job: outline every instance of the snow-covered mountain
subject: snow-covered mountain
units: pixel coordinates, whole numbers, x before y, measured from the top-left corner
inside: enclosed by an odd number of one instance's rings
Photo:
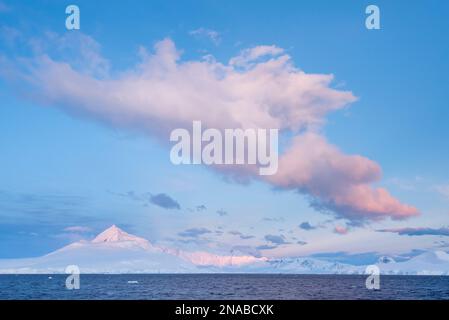
[[[59,273],[64,273],[67,265],[77,265],[82,273],[205,273],[210,272],[219,273],[228,272],[251,273],[341,274],[364,274],[367,266],[357,266],[336,262],[307,257],[272,259],[247,255],[219,255],[206,252],[190,252],[154,245],[146,239],[129,234],[114,225],[101,233],[91,241],[78,241],[39,258],[0,260],[0,274]],[[380,257],[377,264],[382,274],[428,274],[449,275],[449,254],[443,251],[429,251],[402,262],[396,262],[393,258],[386,256]]]
[[[69,265],[77,265],[80,269],[82,273],[184,273],[195,272],[196,266],[189,262],[177,256],[168,254],[161,249],[153,245],[147,240],[127,233],[120,229],[114,225],[101,233],[97,237],[91,241],[78,241],[44,256],[36,258],[22,259],[0,260],[0,273],[65,273],[65,268]]]
[[[83,273],[189,273],[208,272],[208,267],[225,267],[240,266],[266,260],[263,258],[257,258],[253,256],[232,256],[218,255],[205,252],[190,252],[153,245],[146,239],[129,234],[114,225],[101,233],[91,241],[79,241],[66,246],[42,257],[25,259],[0,260],[0,274],[63,273],[68,265],[77,265]]]
[[[427,251],[406,261],[402,262],[397,262],[393,260],[383,263],[378,264],[382,274],[400,274],[407,275],[405,274],[422,275],[449,275],[449,254],[443,251]]]

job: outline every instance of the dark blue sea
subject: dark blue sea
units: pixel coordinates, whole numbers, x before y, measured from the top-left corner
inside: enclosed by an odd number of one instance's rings
[[[165,274],[141,275],[80,275],[80,290],[67,290],[65,284],[67,275],[0,275],[0,299],[181,299],[212,299],[216,300],[249,299],[280,299],[395,299],[449,299],[449,276],[381,276],[380,285],[380,290],[368,290],[365,286],[365,276],[349,275],[275,275],[219,274],[173,275]]]

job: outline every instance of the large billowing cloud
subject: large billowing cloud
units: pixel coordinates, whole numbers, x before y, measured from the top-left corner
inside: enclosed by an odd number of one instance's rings
[[[226,63],[219,63],[211,55],[195,61],[182,61],[173,41],[166,39],[156,43],[153,54],[144,49],[140,49],[141,61],[135,67],[122,73],[110,74],[107,61],[99,55],[97,46],[90,37],[79,35],[78,46],[83,49],[76,63],[63,59],[51,57],[45,51],[28,60],[25,67],[17,68],[41,102],[63,108],[68,112],[92,118],[115,127],[143,131],[167,144],[170,130],[182,127],[191,128],[193,120],[201,120],[204,127],[221,129],[230,128],[276,128],[292,137],[289,148],[280,156],[278,173],[272,176],[259,177],[253,167],[237,166],[218,168],[223,174],[240,175],[255,179],[262,179],[277,188],[296,190],[311,197],[313,205],[355,222],[360,222],[388,217],[400,219],[419,214],[415,208],[401,203],[382,188],[371,186],[381,178],[381,170],[378,164],[361,156],[345,154],[327,141],[319,132],[328,113],[345,107],[356,100],[352,92],[332,89],[333,75],[305,73],[294,66],[290,56],[281,48],[274,46],[262,46],[246,49]]]
[[[333,75],[307,74],[294,68],[289,57],[280,49],[262,50],[258,47],[250,49],[251,54],[244,51],[241,56],[231,59],[232,64],[219,63],[209,56],[200,61],[179,62],[180,54],[171,40],[166,39],[155,44],[154,54],[148,54],[145,49],[141,50],[142,61],[135,68],[114,77],[96,77],[93,73],[97,70],[97,66],[93,65],[91,57],[103,65],[104,61],[94,54],[82,52],[90,66],[90,70],[80,69],[66,62],[56,61],[46,55],[41,55],[34,59],[29,67],[26,77],[48,103],[79,113],[83,113],[113,125],[141,130],[158,135],[167,142],[167,133],[178,127],[192,127],[192,120],[201,120],[206,127],[219,128],[271,128],[299,130],[318,126],[322,124],[327,113],[344,107],[355,99],[351,92],[339,91],[329,88]],[[234,61],[238,58],[242,59],[238,64]],[[84,45],[84,52],[88,46]]]

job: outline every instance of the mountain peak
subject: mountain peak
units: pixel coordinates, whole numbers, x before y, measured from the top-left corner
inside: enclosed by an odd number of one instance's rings
[[[92,241],[92,243],[118,242],[127,241],[140,241],[145,239],[143,239],[133,235],[129,234],[118,227],[114,224],[96,236]]]

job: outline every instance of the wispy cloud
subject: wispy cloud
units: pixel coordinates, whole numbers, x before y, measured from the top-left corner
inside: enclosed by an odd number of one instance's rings
[[[257,246],[256,249],[259,250],[269,250],[276,249],[277,247],[277,245],[259,245],[261,246]]]
[[[261,220],[267,222],[283,222],[284,220],[284,218],[282,217],[265,217]]]
[[[71,226],[63,229],[63,230],[67,232],[80,233],[86,233],[94,231],[92,229],[92,228],[84,226]]]
[[[89,222],[98,222],[98,218],[88,216],[85,212],[89,210],[90,200],[84,196],[59,193],[50,193],[12,192],[0,190],[0,211],[4,213],[0,217],[0,223],[12,221],[12,215],[16,224],[45,224],[61,229],[71,223],[75,224]]]
[[[2,13],[9,12],[11,9],[11,7],[2,1],[0,1],[0,13]]]
[[[224,216],[228,214],[227,211],[223,210],[224,209],[220,209],[216,211],[219,216]]]
[[[212,41],[215,45],[218,45],[220,43],[221,39],[220,33],[214,30],[205,28],[199,28],[189,32],[189,34],[195,37],[203,37],[207,38]]]
[[[248,68],[253,66],[258,63],[260,58],[267,57],[275,57],[280,55],[284,53],[283,49],[273,45],[269,46],[265,45],[261,45],[256,47],[245,49],[241,51],[240,55],[237,56],[230,59],[229,64],[233,66],[238,67]]]
[[[449,185],[439,185],[434,187],[434,189],[440,194],[445,197],[449,199]]]
[[[386,232],[397,233],[398,235],[417,236],[433,235],[440,236],[449,236],[449,228],[447,227],[435,228],[421,227],[411,228],[413,227],[410,227],[406,228],[396,228],[386,229],[376,230],[379,232]]]
[[[204,205],[199,205],[197,206],[196,207],[196,211],[201,212],[207,210],[207,207]]]
[[[239,239],[245,240],[254,238],[254,236],[252,235],[246,235],[241,232],[233,230],[234,231],[229,231],[228,233],[232,235],[238,236],[241,238]]]
[[[181,210],[181,205],[177,201],[167,194],[163,193],[153,194],[148,192],[140,194],[133,191],[129,191],[124,193],[110,192],[110,193],[118,196],[127,198],[137,202],[140,202],[145,205],[149,203],[160,207],[166,209],[172,209]]]
[[[387,179],[386,183],[390,185],[395,186],[400,189],[408,191],[416,191],[418,187],[422,186],[423,179],[419,176],[416,176],[412,179],[407,179],[395,177]]]

